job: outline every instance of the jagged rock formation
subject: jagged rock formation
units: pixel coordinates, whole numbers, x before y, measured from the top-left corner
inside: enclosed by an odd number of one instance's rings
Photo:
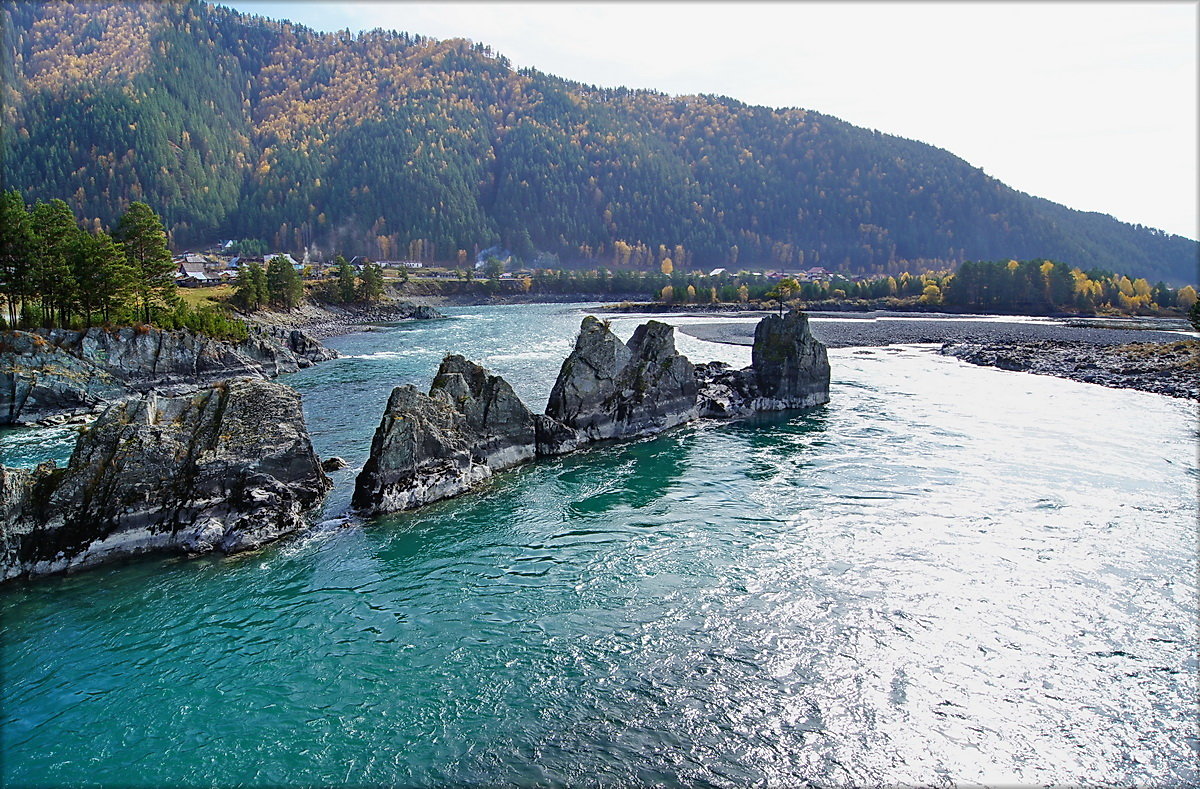
[[[485,368],[458,355],[448,355],[443,361],[427,395],[409,385],[394,389],[373,440],[370,458],[357,479],[353,502],[360,510],[386,512],[408,509],[463,492],[497,471],[529,461],[537,455],[538,421],[503,378],[490,374]]]
[[[265,337],[275,340],[289,350],[294,355],[297,366],[302,369],[310,366],[315,363],[339,358],[337,352],[325,346],[319,341],[301,329],[272,326],[264,326],[256,329],[257,333]]]
[[[430,395],[441,400],[457,410],[463,418],[473,462],[487,465],[493,472],[531,460],[535,456],[536,429],[534,416],[502,377],[490,374],[487,370],[459,355],[448,355],[443,361],[431,386]]]
[[[128,327],[113,331],[95,327],[84,332],[59,329],[3,332],[0,336],[0,424],[29,423],[48,418],[96,412],[108,404],[151,389],[180,393],[229,377],[251,376],[265,379],[296,371],[317,362],[335,358],[337,354],[299,330],[255,330],[248,339],[234,345],[184,330],[167,331],[151,327]]]
[[[638,326],[628,343],[623,343],[602,323],[591,315],[584,319],[573,351],[564,362],[549,398],[546,415],[574,430],[586,441],[628,437],[656,433],[696,418],[697,385],[693,364],[675,350],[672,326],[653,320]]]
[[[793,309],[783,316],[767,316],[757,325],[752,353],[752,367],[761,402],[754,404],[755,410],[782,410],[792,408],[807,408],[828,402],[830,371],[826,347],[812,336],[806,315],[801,311]]]
[[[372,444],[370,458],[356,482],[353,506],[372,514],[397,511],[461,493],[501,469],[539,457],[564,454],[593,441],[651,435],[703,416],[730,418],[764,410],[811,407],[828,401],[829,367],[824,347],[811,336],[804,314],[793,313],[784,318],[765,318],[758,328],[751,367],[736,372],[719,363],[696,367],[674,349],[673,327],[653,320],[638,327],[628,343],[622,343],[605,324],[590,316],[584,318],[575,348],[562,365],[544,415],[532,415],[503,379],[458,355],[446,356],[427,396],[409,385],[394,389]]]
[[[815,407],[829,401],[830,370],[826,347],[812,336],[805,313],[793,309],[784,316],[767,316],[756,326],[751,367],[735,370],[720,362],[697,365],[696,370],[699,386],[699,408],[702,416],[713,418],[732,418],[756,412]]]
[[[473,463],[462,415],[444,399],[426,395],[410,385],[394,388],[387,404],[383,418],[374,435],[369,459],[357,479],[352,502],[355,507],[368,513],[383,513],[409,509],[463,492],[490,475],[488,465]]]
[[[305,428],[299,394],[288,387],[258,379],[231,379],[187,396],[167,397],[154,393],[110,406],[80,438],[66,469],[44,465],[35,472],[0,470],[0,580],[72,570],[123,557],[149,553],[238,552],[253,549],[300,528],[330,487]]]

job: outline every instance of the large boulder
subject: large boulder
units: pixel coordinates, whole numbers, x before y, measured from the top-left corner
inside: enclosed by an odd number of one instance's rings
[[[312,447],[303,417],[299,394],[288,387],[258,379],[231,379],[187,396],[169,397],[153,393],[110,406],[80,437],[67,468],[30,473],[7,470],[0,476],[0,511],[7,516],[0,526],[0,579],[57,572],[89,566],[116,558],[149,553],[231,553],[252,549],[301,528],[331,486]]]
[[[583,319],[574,349],[564,362],[550,395],[545,414],[577,432],[583,442],[652,434],[697,418],[697,383],[693,364],[675,350],[672,326],[652,320],[638,327],[628,343],[622,343],[606,325],[591,315]]]
[[[751,366],[737,371],[720,362],[697,365],[696,372],[699,390],[699,410],[701,415],[712,418],[734,418],[758,412],[809,408],[829,402],[830,367],[825,346],[812,336],[805,313],[793,310],[784,316],[766,316],[756,327]]]
[[[255,331],[243,342],[229,343],[185,330],[165,330],[144,326],[111,330],[95,327],[83,332],[64,330],[8,331],[0,334],[0,424],[33,422],[53,416],[99,411],[104,405],[153,389],[179,394],[230,377],[270,378],[298,370],[337,355],[301,331]]]
[[[539,418],[530,412],[505,380],[466,358],[453,354],[445,357],[427,395],[409,385],[394,388],[373,441],[369,458],[357,480],[352,505],[370,514],[405,510],[464,492],[496,472],[531,460],[538,454]]]
[[[453,354],[445,357],[431,386],[430,396],[441,399],[462,414],[465,436],[474,462],[485,464],[493,471],[510,467],[533,459],[536,454],[536,429],[534,416],[502,377],[491,374],[483,367],[458,355]]]
[[[474,462],[463,415],[443,398],[426,395],[411,385],[403,385],[393,390],[373,439],[369,459],[356,480],[352,503],[355,508],[367,513],[383,513],[404,510],[461,493],[491,475],[487,464]]]
[[[829,402],[830,369],[826,347],[812,336],[805,313],[794,308],[782,317],[771,315],[762,319],[756,328],[752,356],[752,365],[760,397],[766,401],[756,406],[759,410],[778,410],[794,408],[807,408]]]

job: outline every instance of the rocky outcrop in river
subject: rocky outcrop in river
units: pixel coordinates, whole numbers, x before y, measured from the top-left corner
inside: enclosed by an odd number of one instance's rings
[[[411,508],[466,491],[497,471],[539,457],[563,454],[591,442],[656,434],[704,415],[724,418],[747,415],[756,411],[811,407],[828,401],[829,369],[824,346],[812,338],[803,314],[765,318],[755,339],[754,365],[738,372],[718,364],[695,366],[675,349],[673,327],[653,320],[638,327],[628,343],[622,343],[605,324],[591,316],[584,318],[574,349],[562,365],[544,415],[533,415],[503,379],[458,355],[446,356],[427,396],[411,385],[394,388],[373,440],[370,458],[356,481],[353,505],[368,513],[386,513]]]
[[[244,316],[246,321],[265,330],[278,329],[284,330],[301,329],[309,336],[322,339],[354,331],[364,330],[375,324],[412,320],[433,320],[447,317],[432,306],[402,299],[386,298],[380,302],[335,304],[309,301],[292,310],[276,312],[272,311],[260,311]]]
[[[231,344],[185,330],[163,330],[152,327],[128,327],[112,331],[95,327],[83,332],[60,329],[0,332],[0,424],[19,424],[96,412],[108,404],[151,389],[179,394],[228,377],[252,376],[265,379],[296,371],[317,362],[335,358],[337,354],[298,329],[271,329],[254,331],[246,341]]]
[[[491,475],[487,464],[474,462],[463,416],[444,399],[432,397],[409,385],[394,388],[387,404],[383,418],[373,438],[370,456],[356,480],[352,503],[357,509],[369,513],[382,513],[410,509],[461,493]]]
[[[783,316],[767,316],[760,321],[755,330],[751,366],[740,370],[734,370],[724,363],[716,362],[696,366],[700,392],[699,399],[701,415],[712,418],[731,418],[758,412],[814,407],[829,402],[830,369],[826,347],[812,336],[805,313],[794,310]]]
[[[631,437],[655,433],[697,418],[697,383],[693,364],[675,349],[673,327],[653,320],[638,326],[628,343],[623,343],[600,320],[588,315],[583,321],[574,349],[564,362],[549,398],[546,415],[572,429],[585,441]]]
[[[0,580],[78,569],[122,557],[153,553],[231,553],[253,549],[300,528],[331,486],[308,438],[298,393],[288,387],[259,379],[231,379],[189,395],[172,398],[153,393],[110,406],[80,437],[68,466],[59,470],[46,463],[33,472],[0,468]]]
[[[430,394],[458,411],[463,420],[462,429],[466,435],[473,462],[483,464],[493,471],[504,469],[530,460],[536,455],[536,428],[535,417],[502,377],[490,374],[485,368],[458,355],[448,355],[443,361],[431,386]]]

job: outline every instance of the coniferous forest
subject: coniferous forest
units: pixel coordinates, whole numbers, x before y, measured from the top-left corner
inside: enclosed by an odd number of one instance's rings
[[[953,268],[968,260],[1051,259],[1085,269],[1101,268],[1180,285],[1197,280],[1197,242],[1098,214],[1080,212],[1015,191],[948,152],[914,141],[856,127],[814,111],[758,107],[711,95],[681,97],[571,83],[534,70],[517,70],[483,44],[384,31],[323,33],[202,3],[1,3],[4,59],[3,187],[20,191],[27,202],[61,198],[93,229],[110,226],[137,200],[157,207],[176,249],[228,238],[260,239],[280,251],[361,254],[377,258],[458,261],[497,244],[528,261],[541,252],[568,264],[656,270],[666,257],[683,271],[722,266],[795,270],[816,266],[850,274],[880,275]]]

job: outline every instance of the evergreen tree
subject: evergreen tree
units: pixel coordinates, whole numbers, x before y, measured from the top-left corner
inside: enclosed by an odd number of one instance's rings
[[[281,255],[277,255],[269,262],[266,273],[266,279],[269,302],[273,305],[289,310],[299,306],[303,299],[303,285],[299,275],[287,258]]]
[[[384,281],[382,269],[374,262],[365,264],[360,278],[359,295],[360,299],[365,302],[372,302],[380,300],[384,294]]]
[[[136,289],[136,276],[129,265],[123,252],[107,233],[100,231],[94,234],[80,234],[71,260],[74,277],[78,287],[79,307],[87,326],[91,327],[94,314],[98,312],[102,321],[106,323],[126,306]]]
[[[354,301],[356,297],[355,272],[343,255],[339,254],[335,259],[337,275],[337,291],[342,302],[346,303]]]
[[[252,281],[255,287],[256,292],[257,304],[261,307],[269,303],[270,297],[266,272],[265,268],[256,261],[250,262],[250,270]]]
[[[17,326],[21,310],[27,310],[32,293],[30,272],[31,262],[34,251],[35,240],[30,217],[20,193],[14,190],[0,195],[0,294],[4,297],[7,307],[9,326]]]
[[[253,311],[265,306],[269,297],[266,282],[266,275],[261,265],[256,261],[249,261],[242,264],[239,269],[235,283],[234,302],[247,311]]]
[[[32,227],[36,242],[30,279],[40,301],[45,325],[51,326],[68,321],[77,296],[76,285],[72,270],[71,260],[82,233],[69,206],[60,198],[49,202],[36,204],[32,213]]]
[[[173,307],[178,299],[174,276],[176,269],[167,245],[166,235],[160,217],[146,204],[140,201],[132,203],[119,221],[115,235],[122,245],[128,262],[135,273],[140,315],[143,321],[149,323],[156,309]]]

